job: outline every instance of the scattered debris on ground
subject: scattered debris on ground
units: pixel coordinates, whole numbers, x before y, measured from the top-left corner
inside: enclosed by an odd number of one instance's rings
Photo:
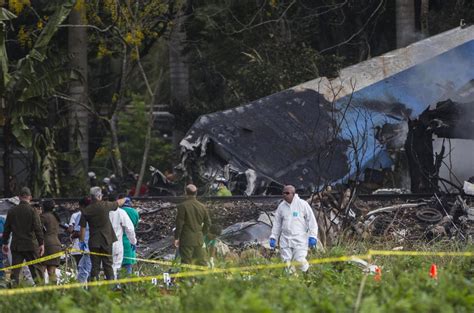
[[[407,246],[412,242],[422,241],[429,243],[444,239],[456,239],[474,242],[474,198],[468,195],[445,198],[435,196],[419,199],[404,199],[395,195],[384,200],[363,200],[352,196],[349,189],[336,195],[329,187],[326,191],[316,194],[308,200],[315,212],[320,230],[319,235],[322,248],[335,244],[341,239],[350,238],[366,240],[380,238]],[[268,257],[267,242],[272,228],[273,214],[280,200],[276,198],[263,198],[259,200],[247,200],[209,201],[205,202],[210,211],[212,222],[220,225],[223,231],[220,237],[220,251],[231,258],[242,257],[242,251],[254,251],[254,253]],[[177,204],[172,202],[146,200],[148,201],[135,201],[135,206],[139,211],[141,217],[137,232],[139,243],[139,251],[142,256],[149,258],[154,257],[174,259],[176,251],[173,245],[173,230],[175,226],[176,208]],[[78,204],[72,203],[62,203],[62,211],[67,211]]]

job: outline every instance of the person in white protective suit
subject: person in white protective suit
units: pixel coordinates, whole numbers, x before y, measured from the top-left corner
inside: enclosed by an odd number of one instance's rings
[[[317,243],[318,226],[312,209],[307,202],[299,198],[294,186],[288,185],[283,188],[283,195],[284,201],[281,202],[277,208],[270,238],[270,248],[275,249],[278,238],[280,239],[280,247],[281,257],[283,261],[288,263],[295,261],[300,263],[299,267],[304,273],[309,269],[309,264],[306,258],[308,252],[308,248],[315,248]],[[289,266],[291,272],[294,268]]]
[[[114,211],[110,211],[109,217],[117,239],[113,244],[112,250],[113,260],[113,266],[112,264],[115,279],[119,278],[118,277],[118,272],[122,265],[123,257],[124,253],[123,242],[123,237],[124,231],[132,246],[134,250],[137,242],[136,238],[133,224],[127,213],[123,209],[119,208]]]

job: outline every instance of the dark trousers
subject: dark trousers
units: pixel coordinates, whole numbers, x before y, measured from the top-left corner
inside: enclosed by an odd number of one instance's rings
[[[108,248],[98,247],[90,247],[90,252],[94,253],[98,253],[110,255],[111,256],[100,256],[92,254],[90,256],[92,265],[90,279],[93,280],[98,280],[100,269],[102,264],[103,269],[107,280],[111,280],[114,279],[114,275],[112,265],[113,263],[111,253],[112,255],[112,247]]]
[[[39,257],[37,251],[11,251],[12,255],[12,266],[15,265],[20,264],[24,262],[33,261]],[[29,266],[29,269],[31,273],[33,280],[38,283],[42,281],[44,277],[44,267],[40,264],[34,264]],[[11,270],[11,279],[17,284],[19,284],[19,280],[21,268],[16,268]]]
[[[205,254],[204,250],[201,245],[197,246],[181,246],[180,244],[179,251],[181,258],[181,263],[186,264],[195,264],[203,266],[207,266],[207,264],[205,258]]]
[[[3,269],[4,268],[3,253],[4,252],[0,252],[0,269]],[[4,277],[5,273],[3,270],[0,270],[0,279],[2,279]]]

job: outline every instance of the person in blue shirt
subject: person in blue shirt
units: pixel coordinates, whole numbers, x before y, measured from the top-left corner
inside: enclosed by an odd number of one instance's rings
[[[3,245],[3,233],[4,229],[5,219],[3,216],[0,216],[0,245]],[[0,269],[3,269],[4,265],[3,257],[3,253],[1,251],[0,254]],[[0,270],[0,278],[1,280],[4,276],[4,271],[2,270]]]
[[[87,282],[88,278],[89,278],[92,266],[90,255],[86,253],[89,252],[88,244],[89,238],[89,227],[87,224],[84,241],[79,248],[85,252],[82,256],[78,264],[78,269],[77,280],[82,283]],[[90,197],[85,197],[79,201],[79,211],[80,213],[76,215],[76,219],[74,222],[74,232],[78,237],[81,230],[80,222],[81,216],[81,210],[87,206],[91,203]]]

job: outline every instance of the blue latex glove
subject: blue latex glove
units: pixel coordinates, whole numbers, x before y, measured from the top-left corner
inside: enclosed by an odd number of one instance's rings
[[[131,207],[132,205],[132,201],[130,197],[125,197],[125,199],[124,197],[125,201],[123,205],[123,207]]]
[[[85,250],[87,249],[87,244],[84,242],[80,242],[79,245],[80,250],[84,251]]]
[[[317,244],[317,239],[314,237],[309,237],[308,242],[309,249],[310,248],[315,248]]]
[[[136,245],[132,244],[131,243],[131,247],[132,251],[136,251]]]
[[[276,239],[272,238],[270,238],[269,244],[272,249],[274,249],[276,246]]]

